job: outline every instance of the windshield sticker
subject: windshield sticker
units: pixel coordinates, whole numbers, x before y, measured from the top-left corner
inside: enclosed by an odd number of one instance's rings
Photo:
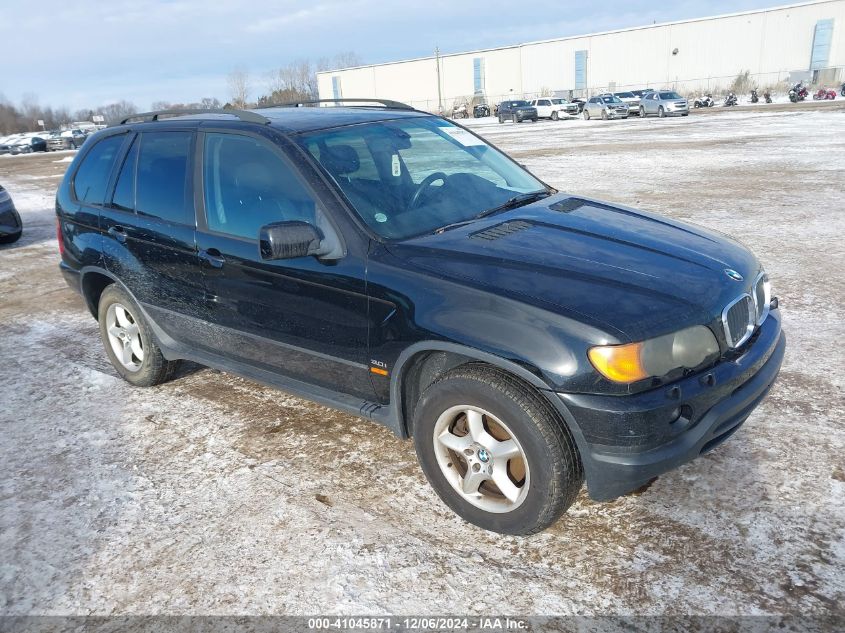
[[[387,217],[384,213],[376,213],[374,217],[377,222],[382,223],[386,222],[388,218]]]
[[[463,129],[455,127],[454,128],[449,127],[440,129],[464,146],[468,147],[473,146],[484,146],[484,141]]]
[[[392,173],[393,177],[399,177],[401,174],[401,165],[398,154],[392,154]]]

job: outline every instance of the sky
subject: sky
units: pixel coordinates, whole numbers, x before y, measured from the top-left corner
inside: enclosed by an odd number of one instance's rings
[[[15,103],[28,95],[42,105],[75,109],[99,106],[125,98],[145,110],[153,101],[190,102],[206,97],[229,98],[226,76],[236,67],[249,71],[252,79],[251,99],[266,92],[268,72],[296,59],[328,57],[352,50],[367,64],[431,55],[436,45],[444,52],[456,52],[787,4],[773,0],[677,0],[670,2],[635,0],[580,3],[540,0],[513,1],[435,0],[314,0],[310,2],[273,0],[0,0],[0,22],[4,27],[0,43],[0,96]]]

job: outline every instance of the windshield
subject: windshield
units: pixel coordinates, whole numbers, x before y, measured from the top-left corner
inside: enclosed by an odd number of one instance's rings
[[[614,96],[603,96],[601,98],[604,103],[621,103],[621,100]]]
[[[487,210],[500,206],[519,194],[546,190],[544,185],[504,155],[471,133],[442,119],[426,117],[400,119],[319,131],[301,135],[300,142],[336,182],[363,221],[380,236],[392,239],[402,239],[432,232],[441,227],[470,219]]]
[[[682,98],[679,94],[673,91],[667,91],[661,92],[659,94],[661,100],[681,99]]]
[[[620,93],[615,93],[615,96],[622,98],[635,98],[635,95],[631,92],[618,92]]]
[[[524,100],[517,100],[519,101],[514,101],[506,102],[507,107],[523,107],[531,105],[526,101]]]
[[[555,98],[557,99],[552,99],[552,103],[557,105],[566,104],[569,102],[565,99],[559,98]]]

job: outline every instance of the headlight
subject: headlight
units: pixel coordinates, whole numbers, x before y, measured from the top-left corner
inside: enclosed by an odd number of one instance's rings
[[[658,377],[666,375],[675,369],[696,367],[710,359],[715,359],[719,353],[719,346],[713,333],[706,326],[695,326],[677,332],[641,342],[622,345],[596,346],[588,350],[588,357],[596,370],[611,381],[622,383],[631,383],[650,377]]]

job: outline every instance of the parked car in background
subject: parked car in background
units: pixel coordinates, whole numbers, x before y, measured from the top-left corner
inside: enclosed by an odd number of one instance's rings
[[[18,240],[22,233],[22,222],[19,214],[14,205],[9,193],[0,184],[0,244],[12,243]]]
[[[688,100],[680,96],[677,92],[669,90],[662,90],[648,92],[641,98],[639,109],[640,116],[643,117],[650,115],[655,115],[659,117],[672,116],[687,116],[689,113],[689,105]]]
[[[500,124],[507,120],[511,120],[515,123],[519,123],[526,120],[537,121],[538,115],[537,109],[525,100],[509,100],[500,103],[498,109],[498,119]]]
[[[573,98],[570,102],[578,107],[578,112],[579,114],[583,113],[584,107],[586,103],[587,100],[583,98]]]
[[[530,104],[535,107],[539,118],[547,118],[553,120],[557,120],[562,117],[567,116],[578,116],[580,109],[578,105],[571,103],[565,99],[559,98],[546,97],[537,99],[531,101]]]
[[[39,136],[32,136],[30,137],[26,137],[17,141],[11,145],[10,152],[12,155],[32,153],[33,152],[47,152],[47,144],[45,139]]]
[[[587,102],[583,110],[583,116],[585,120],[589,120],[594,117],[604,119],[616,119],[618,118],[627,119],[629,115],[629,107],[618,98],[610,94],[591,97]]]
[[[473,108],[473,118],[482,118],[490,116],[490,107],[485,103],[476,104]]]
[[[47,147],[49,151],[55,151],[73,149],[77,149],[82,146],[87,136],[86,133],[79,129],[74,129],[61,132],[57,135],[51,136],[47,141]]]
[[[629,106],[629,114],[634,115],[638,115],[639,113],[640,96],[636,95],[633,91],[625,91],[621,92],[611,93]]]

